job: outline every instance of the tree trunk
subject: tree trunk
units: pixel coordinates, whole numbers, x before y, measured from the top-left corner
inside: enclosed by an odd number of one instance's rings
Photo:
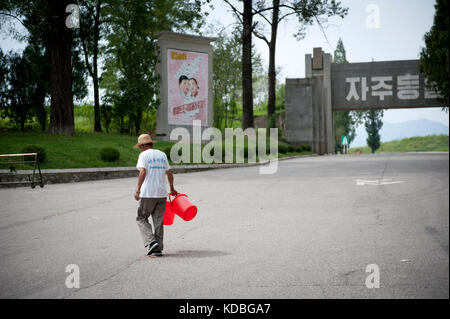
[[[242,127],[245,131],[246,128],[254,126],[253,107],[252,71],[252,22],[253,18],[252,7],[252,0],[244,0],[243,22],[242,45],[242,82],[243,110]]]
[[[106,132],[109,133],[110,117],[110,109],[109,111],[110,106],[106,104],[102,104],[100,110],[101,108],[101,115],[104,120],[105,128]]]
[[[71,135],[74,133],[74,114],[73,103],[72,80],[71,52],[72,38],[72,30],[66,27],[65,23],[66,17],[65,8],[72,2],[69,0],[51,0],[51,7],[51,75],[50,94],[51,98],[50,115],[50,122],[49,133]]]
[[[94,96],[94,132],[102,132],[101,123],[101,119],[99,99],[98,69],[97,67],[98,55],[99,28],[100,18],[101,0],[97,0],[96,13],[94,23],[94,46],[93,51],[94,49],[93,56],[93,74]]]
[[[225,105],[225,120],[224,127],[227,128],[228,112],[228,110],[229,112],[228,107],[230,103],[226,104]]]
[[[276,121],[272,118],[276,111],[276,82],[275,61],[276,41],[277,37],[277,33],[279,14],[279,0],[274,0],[273,3],[272,21],[271,30],[271,39],[269,43],[269,61],[268,84],[268,99],[267,122],[267,127],[276,127]]]
[[[94,129],[95,132],[102,132],[101,123],[100,111],[99,94],[99,87],[97,71],[97,65],[96,56],[93,64],[94,66],[94,75],[93,79],[94,89]]]
[[[20,122],[21,132],[24,132],[25,130],[25,123],[26,119],[23,115],[23,117],[20,117]]]
[[[138,135],[139,135],[141,128],[141,123],[143,111],[142,110],[138,110],[136,111],[135,120],[135,134]]]

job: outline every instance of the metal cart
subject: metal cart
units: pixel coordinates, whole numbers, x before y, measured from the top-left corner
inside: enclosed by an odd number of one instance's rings
[[[36,184],[39,183],[40,188],[44,187],[44,184],[40,168],[38,157],[38,153],[24,153],[20,154],[0,154],[0,164],[9,166],[10,174],[8,175],[13,177],[11,181],[0,182],[0,184],[31,184],[31,188],[35,188]],[[28,181],[14,181],[14,177],[17,173],[14,164],[33,164],[33,171],[31,175],[32,176],[28,175]],[[39,181],[36,180],[36,169],[38,170],[39,176]],[[14,159],[18,157],[22,157],[22,160]],[[1,160],[3,159],[8,159],[5,161]]]

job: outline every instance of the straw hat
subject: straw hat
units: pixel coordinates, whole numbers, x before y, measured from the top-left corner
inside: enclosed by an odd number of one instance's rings
[[[139,145],[142,145],[150,143],[154,143],[157,141],[152,140],[149,134],[141,134],[138,138],[138,143],[132,147],[136,149],[139,148]]]

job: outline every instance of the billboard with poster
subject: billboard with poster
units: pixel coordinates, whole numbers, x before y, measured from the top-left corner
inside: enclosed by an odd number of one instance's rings
[[[175,125],[192,125],[192,120],[200,120],[202,126],[207,126],[208,88],[208,54],[202,53],[169,49],[167,50],[168,72],[168,124]]]

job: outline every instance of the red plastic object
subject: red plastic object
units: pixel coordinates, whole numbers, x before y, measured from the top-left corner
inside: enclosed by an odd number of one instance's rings
[[[178,193],[172,201],[170,197],[171,195],[170,193],[169,195],[169,199],[171,202],[171,209],[174,214],[176,214],[184,220],[186,221],[190,221],[191,220],[196,216],[197,212],[197,207],[191,202],[186,194],[182,194]]]
[[[171,225],[173,224],[175,215],[171,208],[171,202],[169,201],[167,201],[164,215],[163,220],[163,225]]]

